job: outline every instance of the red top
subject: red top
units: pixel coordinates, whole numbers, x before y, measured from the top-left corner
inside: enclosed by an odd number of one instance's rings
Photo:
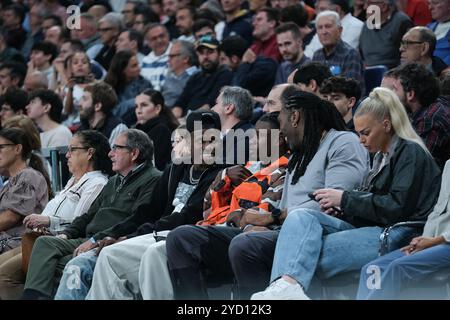
[[[274,59],[275,61],[280,62],[282,59],[281,55],[278,48],[277,39],[275,33],[272,37],[265,41],[263,41],[256,39],[254,41],[250,48],[257,56],[259,55]]]
[[[417,26],[425,26],[432,21],[431,13],[429,9],[427,0],[409,0],[406,9],[406,14],[412,19],[413,23]]]

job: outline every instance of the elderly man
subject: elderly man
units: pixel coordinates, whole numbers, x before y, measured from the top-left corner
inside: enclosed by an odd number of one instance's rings
[[[110,179],[89,209],[87,213],[77,218],[59,236],[44,236],[37,239],[30,260],[23,298],[28,299],[48,299],[52,297],[56,270],[61,270],[72,257],[77,256],[96,247],[98,241],[103,239],[113,227],[135,213],[143,206],[147,206],[151,198],[155,184],[161,173],[152,165],[153,151],[153,144],[144,132],[134,129],[129,129],[118,136],[109,155],[113,163],[113,169],[117,174]]]
[[[330,67],[330,70],[334,76],[340,75],[357,80],[362,86],[364,85],[363,70],[363,64],[359,52],[346,43],[341,38],[342,28],[339,16],[335,11],[324,11],[319,14],[316,19],[316,27],[318,36],[323,48],[318,50],[315,52],[312,60],[321,63]]]
[[[436,46],[436,37],[432,30],[425,27],[416,27],[411,29],[403,36],[400,47],[401,57],[401,63],[404,64],[414,62],[416,62],[425,66],[434,72],[437,77],[441,76],[442,71],[448,68],[447,64],[440,58],[432,55]]]
[[[396,9],[394,0],[366,0],[367,10],[367,23],[364,24],[360,39],[360,50],[367,66],[384,65],[390,69],[397,66],[400,61],[400,54],[398,50],[402,37],[413,25],[409,17]],[[380,14],[380,25],[376,25],[377,19],[373,19],[373,10],[369,12],[372,6],[378,6]]]
[[[200,69],[196,66],[198,63],[198,57],[193,44],[184,40],[175,40],[173,43],[169,53],[169,58],[168,62],[169,66],[169,70],[166,77],[166,80],[162,86],[161,90],[166,106],[173,107],[176,101],[183,91],[186,84],[190,77],[197,73]]]
[[[124,26],[121,16],[119,14],[111,12],[104,16],[99,22],[99,26],[98,30],[100,34],[101,44],[95,46],[86,51],[89,58],[93,59],[99,63],[106,70],[108,70],[113,57],[114,57],[116,51],[115,44],[116,40]]]

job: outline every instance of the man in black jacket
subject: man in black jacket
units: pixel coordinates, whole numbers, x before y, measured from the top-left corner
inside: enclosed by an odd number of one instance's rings
[[[166,169],[157,184],[150,203],[121,223],[112,228],[106,237],[100,242],[97,252],[93,251],[70,261],[66,267],[55,299],[85,299],[92,281],[92,287],[87,298],[96,299],[132,299],[140,296],[139,279],[140,264],[148,249],[154,246],[159,239],[155,233],[166,235],[168,231],[182,225],[195,223],[203,218],[202,212],[204,196],[217,174],[224,166],[210,165],[201,163],[172,165]],[[186,126],[192,139],[194,135],[194,121],[201,122],[202,130],[209,129],[220,130],[220,119],[216,113],[205,111],[198,111],[190,114],[187,119]],[[211,140],[198,144],[191,143],[191,154],[198,152],[195,148],[203,150]],[[155,221],[156,216],[162,217]]]

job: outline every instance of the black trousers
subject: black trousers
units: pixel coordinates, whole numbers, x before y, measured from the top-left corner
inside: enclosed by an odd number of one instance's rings
[[[265,289],[269,283],[270,275],[278,232],[274,231],[244,233],[237,228],[214,226],[210,227],[190,226],[181,226],[170,232],[167,238],[166,244],[168,263],[173,282],[175,299],[208,299],[207,288],[235,281],[238,299],[248,299],[252,293]]]

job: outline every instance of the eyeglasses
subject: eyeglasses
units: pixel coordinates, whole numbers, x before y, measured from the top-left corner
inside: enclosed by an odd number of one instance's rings
[[[134,21],[134,24],[145,24],[145,21],[136,21],[138,20]]]
[[[67,152],[68,153],[72,153],[73,151],[80,150],[87,150],[90,148],[88,147],[75,147],[69,146]]]
[[[413,44],[421,44],[425,42],[421,41],[417,41],[407,40],[403,40],[400,42],[400,46],[405,48]]]
[[[119,145],[115,144],[112,146],[112,150],[115,151],[117,151],[117,149],[125,149],[130,150],[132,149],[128,146],[124,145]]]
[[[168,54],[168,58],[171,59],[181,55],[181,53],[178,53],[174,54]]]
[[[14,146],[17,144],[10,143],[8,144],[0,144],[0,151],[2,151],[5,147],[10,146]]]
[[[133,12],[133,10],[122,10],[121,13],[124,14],[128,14]]]

